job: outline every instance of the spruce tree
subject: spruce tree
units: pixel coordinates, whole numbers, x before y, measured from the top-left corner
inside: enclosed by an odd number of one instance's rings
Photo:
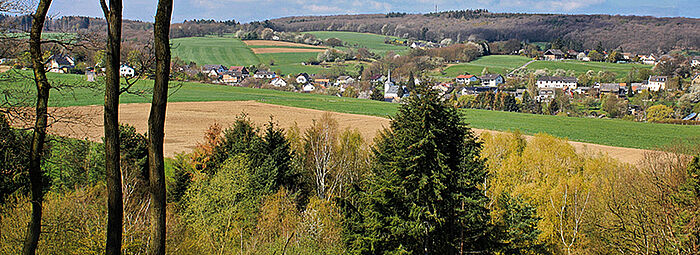
[[[407,87],[409,91],[409,92],[414,90],[415,88],[415,79],[412,71],[410,72],[409,73],[409,78],[407,83]]]
[[[479,156],[481,145],[464,122],[456,108],[441,100],[436,92],[421,84],[399,109],[388,130],[384,130],[378,138],[374,152],[372,174],[367,183],[357,210],[361,217],[353,216],[349,218],[363,220],[360,224],[353,222],[349,224],[352,233],[346,235],[348,245],[360,253],[400,253],[407,252],[417,254],[454,254],[462,252],[484,251],[489,213],[484,206],[486,198],[478,187],[485,180],[485,167]]]

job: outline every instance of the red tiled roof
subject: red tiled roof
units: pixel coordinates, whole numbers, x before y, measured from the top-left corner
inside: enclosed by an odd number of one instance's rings
[[[455,78],[461,79],[459,78],[468,79],[469,79],[475,76],[473,75],[460,75]]]

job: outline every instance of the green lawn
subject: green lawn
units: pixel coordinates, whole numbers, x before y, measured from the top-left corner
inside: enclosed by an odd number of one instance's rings
[[[306,33],[312,34],[320,39],[337,38],[348,44],[353,48],[359,48],[364,47],[375,53],[383,55],[389,51],[393,51],[397,53],[401,53],[410,49],[410,47],[387,44],[383,42],[387,36],[375,34],[351,32],[331,31],[313,31]],[[389,36],[393,39],[399,39],[401,38]]]
[[[256,65],[261,62],[248,46],[240,40],[235,38],[215,37],[190,37],[188,38],[178,38],[170,40],[173,44],[172,55],[187,61],[193,61],[199,65],[216,64],[221,64],[226,66],[237,65],[242,65],[247,66],[252,65]]]
[[[700,126],[687,126],[664,124],[629,122],[621,120],[565,117],[538,115],[484,110],[464,109],[463,113],[467,122],[475,128],[504,131],[519,130],[526,134],[546,133],[576,141],[623,147],[651,149],[681,140],[700,139]],[[177,91],[171,90],[170,102],[229,101],[252,100],[265,103],[346,113],[380,116],[392,116],[396,111],[398,104],[359,99],[341,98],[330,96],[277,91],[195,83],[187,82]],[[102,92],[88,89],[76,89],[72,91],[52,92],[50,106],[92,105],[102,104],[103,98]],[[150,103],[150,96],[122,95],[121,103]],[[82,76],[72,75],[49,74],[50,79],[73,83],[82,80]],[[146,89],[152,85],[152,81],[142,81],[135,89]],[[27,86],[31,89],[32,83],[0,84],[0,86]]]
[[[498,73],[504,75],[530,61],[531,59],[523,56],[501,55],[491,55],[482,57],[470,62],[453,65],[444,70],[446,74],[442,76],[453,77],[466,73],[476,75],[480,75],[484,68],[488,68],[489,72],[494,73]]]
[[[621,78],[626,76],[628,72],[634,68],[640,69],[644,68],[649,69],[653,66],[643,64],[621,63],[592,62],[586,62],[575,60],[566,60],[562,61],[537,61],[530,64],[527,68],[532,70],[543,69],[556,70],[554,69],[574,70],[577,74],[581,74],[591,70],[596,72],[601,71],[609,71],[617,73],[617,77]]]

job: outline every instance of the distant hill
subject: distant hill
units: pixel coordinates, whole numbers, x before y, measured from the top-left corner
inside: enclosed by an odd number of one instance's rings
[[[171,37],[176,38],[232,33],[239,30],[250,31],[259,31],[267,27],[278,31],[297,32],[320,31],[341,31],[371,33],[413,39],[437,41],[447,38],[460,41],[471,40],[502,41],[513,39],[529,42],[551,42],[557,40],[576,50],[597,48],[599,44],[605,49],[621,49],[625,51],[642,54],[655,53],[666,53],[672,50],[685,49],[700,50],[700,19],[686,18],[660,18],[645,16],[577,15],[543,14],[492,13],[486,10],[464,10],[422,14],[408,14],[402,13],[289,17],[242,24],[235,21],[191,20],[171,25]],[[99,32],[106,31],[105,19],[75,16],[67,16],[48,20],[46,26],[47,32],[76,32],[80,31]],[[147,40],[151,34],[143,32],[152,30],[152,22],[124,20],[123,31],[125,40]],[[19,30],[28,31],[32,19],[28,16],[13,16],[0,14],[0,23],[11,23]]]
[[[595,48],[600,43],[606,49],[617,49],[621,48],[625,51],[639,53],[664,53],[676,49],[700,49],[700,19],[686,18],[660,18],[644,16],[578,15],[491,13],[485,10],[466,10],[424,14],[406,14],[402,13],[320,16],[303,16],[274,19],[267,22],[274,30],[302,32],[307,31],[347,31],[372,33],[424,40],[436,41],[446,38],[463,41],[472,40],[501,41],[511,39],[533,42],[550,42],[557,39],[569,42],[575,48],[588,49]]]

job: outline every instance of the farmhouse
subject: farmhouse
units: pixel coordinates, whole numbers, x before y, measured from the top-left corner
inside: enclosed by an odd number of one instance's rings
[[[121,78],[122,77],[133,77],[135,74],[135,69],[129,66],[130,65],[122,64],[119,70]]]
[[[473,75],[465,74],[464,75],[460,75],[456,77],[456,83],[461,84],[467,84],[471,82],[475,82],[479,80],[478,79],[476,76]]]
[[[648,80],[647,88],[651,91],[655,91],[664,90],[666,87],[667,76],[650,76]]]
[[[254,77],[254,78],[261,79],[271,79],[275,77],[277,75],[273,72],[259,70],[255,72]],[[246,69],[244,68],[243,68],[244,70]],[[243,74],[242,71],[241,74]]]
[[[239,72],[245,77],[249,76],[249,71],[243,66],[232,66],[227,70],[235,72]]]
[[[279,77],[277,77],[271,80],[270,84],[276,87],[285,87],[287,86],[287,82],[283,79]]]
[[[542,88],[549,88],[570,89],[575,89],[577,86],[577,79],[574,77],[569,77],[549,76],[541,76],[537,81],[537,87],[541,89]]]
[[[49,72],[60,73],[68,73],[69,70],[75,67],[75,62],[73,58],[67,55],[63,55],[57,54],[51,56],[47,64],[47,68]]]
[[[225,66],[221,65],[205,65],[202,67],[202,71],[205,75],[206,74],[211,77],[212,76],[218,76],[228,69]]]
[[[485,86],[496,87],[501,84],[504,83],[504,77],[499,74],[488,74],[478,77],[481,81],[482,86]]]
[[[560,50],[558,49],[548,49],[543,55],[546,60],[560,60],[565,58],[566,56],[566,54]]]
[[[310,76],[306,73],[300,73],[296,78],[296,82],[299,84],[306,84],[311,82]]]

